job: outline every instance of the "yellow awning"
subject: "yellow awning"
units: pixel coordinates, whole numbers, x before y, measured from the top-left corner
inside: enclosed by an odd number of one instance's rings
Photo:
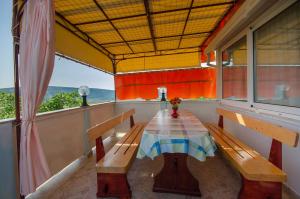
[[[147,56],[143,56],[136,58],[131,58],[117,61],[116,70],[117,72],[121,72],[123,73],[127,72],[142,71],[156,70],[169,69],[187,68],[194,67],[199,67],[200,65],[200,56],[199,52],[195,51],[187,51],[183,52],[179,52],[172,54],[168,55],[155,55],[154,53]]]
[[[55,34],[56,32],[55,40],[55,44],[56,52],[74,59],[85,63],[94,67],[98,68],[107,72],[113,73],[113,68],[111,59],[106,55],[100,51],[95,47],[89,44],[71,32],[61,25],[57,23],[56,22],[55,29]]]
[[[180,1],[166,0],[137,0],[133,1],[121,0],[55,0],[55,7],[58,26],[56,26],[57,36],[57,51],[64,54],[109,72],[113,72],[113,66],[109,59],[114,59],[116,64],[116,72],[126,72],[146,70],[172,69],[177,68],[195,67],[200,65],[199,47],[207,39],[224,16],[234,4],[236,0],[212,0],[208,1],[198,0],[184,0]]]

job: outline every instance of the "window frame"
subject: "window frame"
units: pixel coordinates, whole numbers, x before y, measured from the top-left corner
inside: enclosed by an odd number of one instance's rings
[[[256,20],[251,23],[245,28],[237,35],[224,45],[221,46],[218,51],[219,53],[218,57],[219,63],[218,65],[221,69],[219,74],[223,72],[221,52],[240,39],[246,35],[247,39],[247,95],[247,101],[238,101],[226,99],[223,99],[223,76],[218,80],[220,80],[219,85],[221,90],[220,93],[220,103],[226,105],[238,108],[245,109],[256,112],[260,113],[264,113],[285,118],[288,118],[300,121],[300,107],[292,107],[283,105],[269,104],[259,102],[255,102],[254,98],[255,78],[255,73],[254,69],[255,65],[254,42],[254,32],[275,17],[292,5],[298,1],[296,0],[286,0],[288,1],[280,2],[275,4],[268,10],[259,16]]]
[[[281,10],[270,18],[266,19],[261,25],[256,27],[251,31],[252,33],[252,42],[253,64],[253,103],[259,106],[263,104],[268,106],[271,105],[276,106],[276,109],[279,110],[285,110],[286,107],[292,108],[297,108],[299,109],[300,107],[284,105],[282,104],[274,104],[261,102],[257,101],[257,95],[256,88],[257,80],[256,82],[257,76],[256,77],[257,69],[256,64],[256,60],[255,37],[255,31],[257,31],[272,20],[273,19],[278,16],[282,13],[287,9],[297,2],[298,1],[291,3],[290,5],[285,8]],[[279,108],[281,107],[285,107],[284,109]],[[292,111],[294,109],[291,109],[290,112]]]
[[[248,70],[249,66],[248,61],[248,39],[247,32],[244,30],[232,40],[225,45],[221,48],[220,57],[221,76],[221,80],[222,84],[221,89],[221,96],[220,96],[222,100],[225,100],[231,102],[240,102],[242,103],[247,102],[249,101],[248,96],[249,95],[248,90],[249,85],[248,84],[248,80],[249,76],[248,75],[249,71]],[[237,100],[225,98],[224,97],[223,76],[223,69],[224,71],[222,55],[225,50],[243,38],[244,37],[246,38],[247,54],[247,89],[247,95],[245,100]]]

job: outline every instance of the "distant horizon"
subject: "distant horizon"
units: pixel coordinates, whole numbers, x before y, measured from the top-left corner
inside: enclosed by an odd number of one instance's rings
[[[47,87],[54,87],[69,88],[78,88],[80,87],[66,86],[58,86],[50,85]],[[114,89],[101,88],[89,87],[89,89],[98,89],[105,90],[114,91]],[[16,88],[13,86],[9,87],[6,87],[0,88],[0,90],[3,89],[7,89]]]

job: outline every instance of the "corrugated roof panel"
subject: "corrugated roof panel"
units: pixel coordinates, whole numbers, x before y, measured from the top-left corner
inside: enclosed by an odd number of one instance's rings
[[[111,45],[105,45],[105,48],[113,54],[121,54],[126,53],[124,54],[128,53],[131,53],[131,51],[127,45],[125,44],[115,44]]]
[[[148,25],[147,17],[145,16],[141,16],[143,17],[137,17],[128,19],[116,20],[113,22],[116,27],[120,32],[125,39],[126,40],[133,40],[149,38],[151,37],[150,31]]]
[[[227,3],[235,1],[236,0],[194,0],[193,6],[199,6],[210,5],[220,3]]]
[[[101,13],[92,0],[55,0],[55,7],[56,11],[57,11],[73,24],[91,21],[97,20],[101,20],[105,19],[105,16]]]
[[[161,11],[172,10],[177,9],[186,8],[190,6],[191,0],[171,0],[173,1],[167,0],[151,0],[150,3],[150,7],[151,11],[156,12]]]
[[[91,0],[55,0],[55,5],[54,3],[55,9],[55,10],[61,13],[62,14],[67,15],[68,13],[76,11],[79,12],[83,13],[87,11],[85,9],[92,7],[95,7],[95,5],[93,1]]]
[[[129,44],[134,51],[135,53],[144,52],[150,51],[154,51],[153,43],[152,40],[145,40],[147,41],[139,42],[130,42]]]
[[[203,8],[198,8],[194,9],[191,11],[189,20],[191,21],[201,19],[213,18],[223,16],[225,13],[230,7],[230,5],[224,5],[220,6],[216,6]]]
[[[103,32],[107,32],[114,31],[114,30],[110,23],[108,22],[102,22],[100,23],[86,24],[82,25],[78,25],[77,27],[88,34],[91,34]]]
[[[202,32],[208,32],[213,30],[216,25],[216,24],[219,20],[219,18],[217,17],[213,18],[212,18],[197,20],[189,21],[187,24],[185,32],[185,34],[188,34]]]
[[[55,0],[55,7],[60,24],[88,43],[93,45],[108,56],[116,55],[117,59],[134,58],[136,61],[121,61],[123,66],[128,65],[122,70],[127,71],[146,69],[152,70],[157,69],[187,67],[198,65],[199,59],[198,47],[210,34],[194,34],[202,32],[212,32],[222,18],[233,4],[236,0],[194,0],[192,6],[189,17],[187,19],[192,0],[148,0],[150,16],[148,18],[143,0]],[[143,66],[130,65],[130,64],[147,64]],[[141,62],[139,57],[143,57],[144,62]],[[154,46],[156,46],[156,52],[154,52]],[[202,8],[194,8],[197,6]],[[148,26],[152,23],[152,27]]]
[[[122,42],[123,41],[121,37],[118,35],[116,31],[112,31],[108,32],[103,32],[91,34],[89,35],[98,42],[101,43],[119,42]]]
[[[149,29],[146,27],[138,27],[134,28],[128,29],[123,29],[119,30],[121,34],[122,34],[126,41],[127,40],[135,40],[142,39],[151,38],[151,35]]]
[[[147,17],[145,16],[140,16],[142,17],[136,17],[127,19],[123,19],[115,20],[114,19],[113,24],[119,29],[132,28],[142,26],[148,26]]]
[[[203,36],[201,37],[186,37],[182,38],[181,45],[180,43],[180,48],[187,48],[196,46],[200,46],[202,43],[207,37]]]
[[[161,50],[174,49],[178,48],[179,41],[180,37],[171,37],[173,38],[163,39],[159,39],[155,40],[157,41],[157,46],[158,50]]]
[[[154,30],[156,37],[162,37],[169,36],[180,35],[184,26],[184,22],[179,22],[181,23],[164,24],[160,25],[156,25]]]
[[[181,11],[171,12],[159,14],[152,15],[152,20],[153,18],[154,25],[159,25],[173,23],[180,22],[184,22],[186,19],[188,12],[188,10],[183,10]]]
[[[145,12],[144,5],[142,0],[125,0],[127,1],[121,0],[97,0],[97,1],[103,9],[110,19],[111,18],[116,18],[134,15],[141,14],[142,14]]]

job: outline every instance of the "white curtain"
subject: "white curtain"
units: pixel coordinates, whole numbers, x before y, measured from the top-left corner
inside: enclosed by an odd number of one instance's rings
[[[21,136],[20,159],[20,174],[21,194],[26,195],[35,191],[37,187],[47,180],[51,176],[40,141],[35,120],[36,114],[46,92],[53,71],[55,55],[54,40],[54,14],[54,1],[50,0],[30,0],[25,4],[20,39],[20,59],[19,66],[22,102],[22,117]]]

